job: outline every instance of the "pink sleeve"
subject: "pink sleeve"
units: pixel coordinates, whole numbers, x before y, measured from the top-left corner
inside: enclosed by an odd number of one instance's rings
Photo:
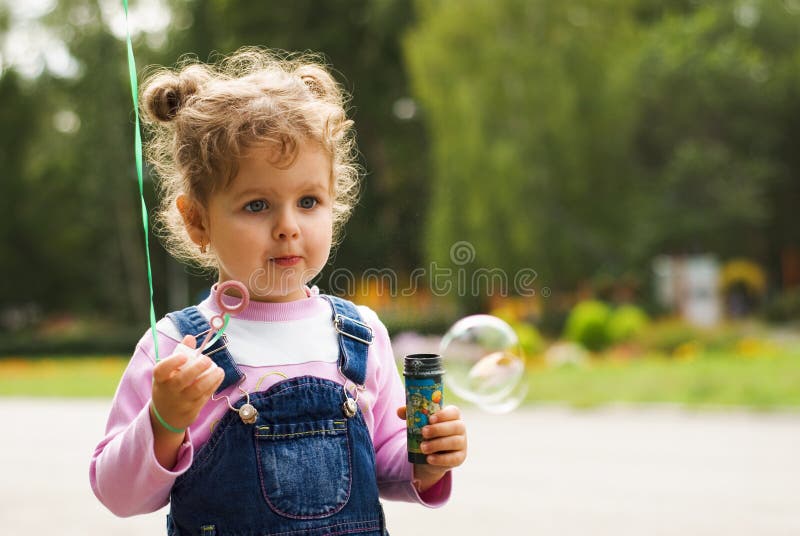
[[[405,405],[405,390],[395,362],[389,336],[385,327],[374,312],[362,307],[360,309],[374,330],[374,341],[370,348],[370,367],[376,366],[377,397],[373,409],[374,423],[373,442],[375,447],[378,483],[381,498],[409,502],[418,502],[432,508],[440,507],[448,501],[451,492],[452,476],[450,471],[431,488],[420,494],[413,485],[413,464],[407,461],[406,422],[397,416],[397,409]]]
[[[188,469],[193,459],[193,451],[188,431],[183,444],[180,449],[176,466],[170,471],[163,468],[155,458],[153,435],[149,412],[154,361],[149,355],[153,345],[151,334],[147,333],[140,341],[116,392],[107,424],[105,436],[95,449],[90,466],[90,481],[92,489],[97,497],[112,513],[122,517],[152,512],[167,504],[171,488],[176,478]],[[162,336],[159,340],[159,350],[162,355],[170,355],[177,342]]]

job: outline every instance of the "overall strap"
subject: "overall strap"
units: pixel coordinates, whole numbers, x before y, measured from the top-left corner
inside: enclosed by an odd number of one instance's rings
[[[168,313],[167,317],[173,322],[180,332],[182,337],[188,334],[195,336],[199,344],[211,328],[207,320],[196,306],[191,306],[179,311]],[[217,390],[216,394],[239,382],[243,376],[226,347],[225,337],[223,336],[204,352],[219,366],[223,369],[225,375],[223,381]]]
[[[339,368],[346,377],[358,385],[364,385],[366,378],[368,349],[373,340],[373,333],[371,327],[364,323],[355,305],[350,301],[334,296],[320,295],[329,302],[333,310],[333,323],[338,335],[340,348],[339,363]]]

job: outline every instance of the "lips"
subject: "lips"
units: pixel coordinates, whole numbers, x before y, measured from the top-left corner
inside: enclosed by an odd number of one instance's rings
[[[276,257],[271,260],[275,263],[280,266],[291,266],[295,265],[301,261],[302,257],[298,256],[285,256],[281,257]]]

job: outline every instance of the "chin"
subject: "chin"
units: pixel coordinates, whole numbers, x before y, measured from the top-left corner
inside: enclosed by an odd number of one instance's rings
[[[303,286],[291,290],[267,292],[260,292],[256,289],[251,295],[251,299],[258,301],[271,302],[285,302],[298,300],[307,297]]]

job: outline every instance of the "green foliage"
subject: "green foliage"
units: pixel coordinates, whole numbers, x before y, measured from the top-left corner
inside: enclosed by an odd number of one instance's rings
[[[55,37],[62,38],[82,68],[77,78],[59,78],[46,71],[34,80],[19,81],[13,71],[3,73],[0,84],[9,90],[16,84],[18,93],[4,109],[4,131],[17,139],[2,146],[10,149],[3,159],[2,197],[12,210],[6,213],[14,224],[2,238],[0,265],[5,286],[0,294],[0,309],[33,303],[46,313],[54,311],[101,311],[117,320],[146,319],[146,287],[136,185],[133,179],[133,130],[130,121],[130,101],[123,44],[108,32],[96,3],[75,1],[59,4],[43,21]],[[62,24],[79,4],[85,16],[79,32]],[[80,121],[70,129],[56,129],[58,114],[71,114]]]
[[[649,318],[643,310],[633,305],[627,304],[616,308],[610,316],[608,323],[608,331],[611,342],[616,343],[622,342],[630,339],[643,331],[649,325]]]
[[[545,307],[540,317],[537,322],[538,329],[546,336],[550,338],[558,338],[564,331],[569,314],[569,310],[565,308],[553,307]]]
[[[567,318],[564,333],[564,338],[578,343],[592,351],[600,351],[606,348],[611,344],[627,341],[639,336],[648,329],[649,321],[647,315],[638,307],[626,304],[613,309],[604,302],[592,300],[578,303],[570,312]]]
[[[564,336],[569,340],[579,343],[591,351],[599,351],[605,348],[611,341],[609,330],[609,323],[611,316],[611,309],[605,303],[597,301],[584,301],[576,305],[569,314],[566,325]]]
[[[796,321],[800,319],[800,287],[795,289],[787,290],[770,299],[765,308],[764,314],[768,320],[775,322],[783,322]]]
[[[140,75],[150,63],[169,64],[186,52],[208,60],[212,51],[226,53],[246,44],[323,52],[353,95],[352,108],[367,175],[363,198],[333,265],[339,268],[391,267],[401,272],[436,262],[438,268],[459,268],[469,278],[477,269],[503,269],[510,279],[522,269],[535,270],[538,284],[557,292],[601,274],[646,273],[655,253],[703,251],[756,258],[776,277],[781,249],[800,246],[796,212],[800,199],[800,150],[800,13],[793,2],[658,0],[465,0],[460,2],[393,0],[305,0],[256,4],[239,0],[168,0],[174,16],[164,44],[146,33],[133,36]],[[133,131],[124,42],[110,32],[98,1],[64,0],[42,19],[54,38],[61,39],[81,67],[76,78],[59,78],[47,72],[26,81],[4,63],[0,78],[0,166],[0,209],[10,224],[0,227],[0,311],[33,304],[46,314],[60,310],[99,311],[120,322],[146,326],[147,287],[133,161]],[[157,311],[188,302],[176,283],[188,278],[152,243]],[[450,256],[451,245],[464,239],[474,245],[475,259],[459,265]],[[772,302],[768,318],[796,317],[792,296]],[[420,110],[405,120],[392,112],[399,99],[416,97]],[[80,128],[66,133],[53,127],[60,112],[76,113]],[[546,310],[539,329],[559,334],[564,315]],[[463,293],[462,311],[477,309],[482,298]],[[0,36],[6,36],[10,10],[0,7]],[[153,183],[147,181],[145,195],[153,207]],[[208,283],[193,277],[191,291]]]
[[[23,297],[22,293],[37,292],[38,286],[20,285],[18,277],[31,270],[31,263],[37,261],[32,250],[36,250],[35,237],[35,224],[40,216],[35,209],[31,210],[28,198],[34,196],[34,188],[24,178],[28,156],[31,151],[31,142],[37,131],[37,113],[40,109],[36,104],[38,93],[26,85],[14,71],[7,71],[0,76],[0,100],[4,105],[0,107],[0,123],[3,127],[0,131],[0,165],[4,171],[0,184],[0,211],[7,222],[0,226],[0,272],[3,276],[0,280],[0,303],[33,299],[30,295]]]
[[[551,289],[568,288],[598,273],[617,275],[633,270],[646,273],[651,258],[658,253],[705,250],[724,255],[749,255],[775,265],[775,256],[784,246],[800,244],[800,227],[792,224],[790,206],[800,201],[800,183],[794,179],[800,160],[790,141],[800,137],[800,121],[785,120],[800,115],[800,12],[783,2],[676,2],[583,0],[561,3],[544,0],[468,0],[464,2],[418,2],[419,22],[404,40],[409,68],[431,132],[434,180],[426,252],[430,259],[448,265],[447,253],[454,241],[469,240],[477,251],[473,269],[500,267],[509,272],[532,266]]]
[[[119,327],[115,328],[99,330],[95,333],[89,334],[67,334],[44,336],[40,334],[25,331],[0,334],[0,345],[3,349],[3,355],[30,356],[44,355],[53,356],[65,356],[79,354],[93,355],[106,354],[130,354],[142,335],[141,329]]]
[[[670,355],[680,346],[700,340],[702,336],[702,331],[680,320],[666,320],[651,324],[647,329],[639,333],[634,339],[639,344],[647,351]]]
[[[57,311],[101,312],[120,322],[147,325],[147,288],[139,202],[134,168],[132,111],[124,41],[112,34],[99,3],[93,0],[64,0],[41,20],[53,38],[61,39],[80,67],[77,77],[62,79],[45,72],[35,80],[20,80],[13,69],[0,72],[1,165],[0,206],[10,225],[0,227],[0,270],[3,274],[0,311],[33,303],[47,315]],[[169,0],[173,21],[166,36],[138,33],[133,38],[140,80],[150,71],[149,64],[173,65],[180,55],[190,53],[208,61],[212,51],[226,53],[244,45],[261,45],[290,50],[315,50],[327,56],[344,86],[353,92],[352,107],[367,175],[362,202],[348,229],[349,237],[336,254],[335,268],[391,267],[408,271],[421,263],[416,236],[420,236],[428,187],[424,138],[420,118],[400,119],[392,112],[396,100],[410,95],[401,61],[399,35],[412,17],[411,4],[403,0],[341,2],[337,0],[266,3],[220,0]],[[205,277],[190,277],[170,261],[156,239],[151,240],[157,313],[186,305],[190,293],[208,285]],[[64,111],[75,113],[81,123],[76,131],[63,132],[53,128],[55,114]],[[145,197],[151,209],[155,206],[152,181],[145,167]],[[0,33],[7,20],[3,9]]]
[[[451,316],[438,316],[423,314],[412,315],[382,314],[381,319],[390,335],[394,335],[405,332],[412,332],[427,335],[440,335],[448,330],[455,321]]]
[[[735,20],[735,10],[724,3],[708,3],[681,15],[668,15],[649,28],[638,50],[634,70],[636,79],[648,81],[641,86],[637,100],[637,155],[644,178],[642,206],[648,222],[646,228],[635,226],[634,235],[636,241],[649,240],[652,247],[675,251],[685,250],[686,244],[728,255],[742,251],[741,235],[752,229],[764,229],[768,217],[770,183],[780,178],[782,164],[770,152],[781,135],[769,119],[774,113],[775,87],[769,73],[783,60],[762,49],[750,30]],[[642,231],[650,237],[636,236]]]
[[[764,328],[757,325],[752,325],[736,323],[724,323],[713,328],[700,328],[677,319],[670,319],[650,323],[637,332],[631,339],[642,352],[681,357],[689,357],[702,352],[720,353],[740,351],[740,345],[751,346],[754,338],[764,337]],[[756,351],[762,351],[758,347]]]
[[[423,105],[431,138],[434,176],[426,249],[428,257],[441,265],[453,266],[448,254],[453,243],[466,239],[476,247],[476,261],[462,269],[503,268],[509,273],[533,267],[548,285],[558,275],[558,285],[570,285],[586,273],[581,267],[613,258],[624,245],[618,234],[627,226],[624,192],[633,176],[625,149],[630,125],[625,62],[614,61],[625,48],[633,31],[630,19],[618,2],[555,3],[546,1],[508,0],[497,2],[419,2],[420,23],[405,38],[405,48],[416,93]]]
[[[519,343],[525,357],[529,358],[540,354],[543,350],[545,346],[545,341],[534,325],[524,322],[512,322],[511,326],[519,338]]]

